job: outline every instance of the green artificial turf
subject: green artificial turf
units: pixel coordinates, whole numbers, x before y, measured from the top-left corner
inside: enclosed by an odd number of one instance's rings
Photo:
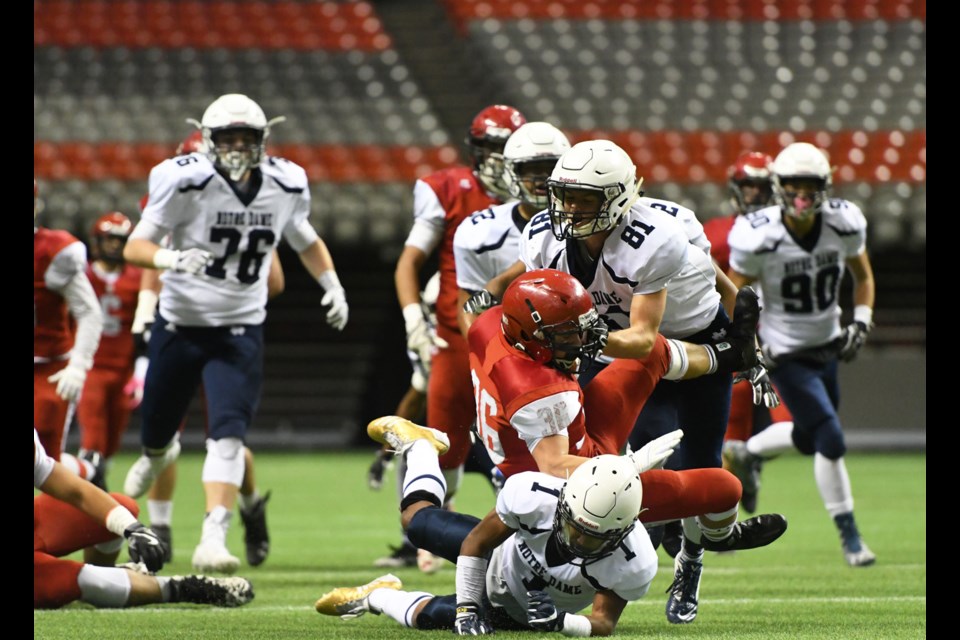
[[[689,625],[670,625],[664,617],[665,592],[672,579],[672,560],[661,550],[660,569],[646,598],[627,607],[614,634],[622,638],[709,638],[713,640],[908,639],[926,638],[926,455],[851,453],[846,458],[856,503],[856,515],[862,534],[879,559],[873,567],[851,569],[844,563],[836,530],[822,506],[813,477],[812,458],[785,456],[765,465],[758,510],[785,513],[790,527],[781,539],[764,549],[724,555],[707,553],[700,595],[699,617]],[[118,610],[98,610],[78,602],[56,611],[34,612],[34,638],[76,640],[199,638],[206,640],[238,640],[258,638],[384,640],[430,633],[432,637],[448,637],[450,632],[424,632],[403,628],[387,617],[370,615],[349,622],[315,613],[313,603],[323,593],[337,586],[357,586],[387,572],[371,564],[401,540],[394,473],[390,473],[380,492],[369,490],[365,478],[372,451],[305,453],[257,453],[256,474],[260,490],[273,490],[267,514],[272,546],[268,560],[256,569],[243,562],[238,574],[252,580],[257,598],[237,610],[170,604]],[[199,538],[203,504],[200,476],[202,461],[200,452],[185,452],[181,457],[173,523],[174,559],[160,572],[164,575],[191,573],[190,558]],[[444,595],[454,593],[454,566],[447,563],[436,575],[423,575],[415,568],[393,570],[408,588]],[[491,488],[481,477],[468,473],[456,504],[458,510],[482,516],[495,504]],[[134,457],[121,453],[107,477],[111,488],[119,488]],[[227,544],[243,559],[242,526],[235,515]],[[497,632],[498,638],[535,638],[546,634]]]

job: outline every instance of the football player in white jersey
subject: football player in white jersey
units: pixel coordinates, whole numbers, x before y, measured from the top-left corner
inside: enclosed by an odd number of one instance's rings
[[[504,181],[513,200],[476,212],[467,218],[458,226],[453,243],[458,289],[458,319],[463,335],[467,335],[468,319],[463,312],[463,305],[472,295],[483,290],[488,282],[517,262],[521,232],[533,215],[545,209],[547,205],[546,182],[561,155],[572,146],[565,134],[548,122],[529,122],[519,127],[508,139],[503,149]]]
[[[274,250],[282,236],[298,254],[305,267],[325,291],[320,304],[328,308],[325,321],[336,330],[342,330],[348,320],[348,305],[328,248],[310,224],[310,192],[304,169],[290,161],[264,154],[271,126],[283,118],[267,120],[260,106],[244,94],[226,94],[209,105],[198,124],[207,144],[207,153],[194,153],[165,160],[150,171],[148,203],[124,250],[125,261],[163,270],[159,307],[148,345],[149,362],[141,408],[143,454],[127,474],[124,491],[136,497],[145,493],[159,472],[177,458],[180,448],[176,433],[197,387],[203,382],[208,420],[207,454],[202,474],[207,506],[201,541],[193,554],[193,566],[199,571],[234,572],[240,561],[226,548],[226,533],[244,473],[243,441],[259,402],[263,381],[263,325],[268,294],[267,282]],[[173,248],[161,248],[160,241],[170,233]]]
[[[830,197],[831,168],[825,154],[812,144],[799,142],[788,145],[776,157],[772,166],[775,205],[738,218],[730,233],[730,277],[738,286],[758,281],[763,303],[759,334],[771,368],[769,373],[793,417],[793,423],[780,422],[744,442],[730,441],[723,452],[732,470],[746,482],[757,457],[764,459],[794,448],[814,458],[814,476],[825,506],[839,530],[844,556],[851,567],[874,564],[876,555],[864,544],[854,519],[852,490],[844,462],[846,447],[837,409],[839,399],[838,360],[851,361],[862,347],[871,328],[876,285],[866,247],[866,220],[858,206],[846,200]],[[841,329],[840,287],[845,267],[853,276],[853,322]]]
[[[487,289],[495,296],[501,295],[509,282],[525,270],[554,268],[574,275],[587,289],[611,332],[602,357],[579,378],[584,386],[614,358],[647,358],[658,334],[696,344],[709,344],[727,335],[736,289],[726,276],[715,269],[703,228],[692,211],[676,203],[643,196],[633,163],[625,151],[609,140],[592,140],[576,144],[561,157],[547,182],[549,208],[533,217],[522,233],[519,262],[489,283]],[[728,417],[733,380],[729,375],[711,374],[694,379],[659,382],[640,414],[629,444],[635,450],[651,440],[682,427],[685,434],[678,453],[667,463],[671,469],[720,468],[722,443]],[[691,622],[696,616],[703,549],[697,542],[696,523],[689,518],[684,521],[685,532],[682,551],[678,556],[675,586],[666,607],[667,619],[675,623]]]
[[[407,459],[409,477],[415,478],[405,486],[401,516],[404,526],[430,532],[432,550],[457,562],[456,595],[437,596],[423,591],[403,591],[401,581],[390,573],[360,587],[335,589],[323,595],[314,605],[319,613],[351,619],[367,613],[385,614],[405,626],[423,630],[452,629],[457,635],[482,635],[498,630],[556,631],[571,636],[611,635],[626,604],[645,595],[657,571],[657,555],[644,528],[635,526],[641,508],[642,488],[634,462],[623,456],[603,455],[584,462],[566,480],[537,472],[524,472],[508,479],[498,496],[495,509],[482,519],[440,509],[446,486],[437,459],[449,447],[445,434],[435,430],[413,426],[409,432],[389,431],[388,441]],[[589,616],[576,613],[593,604]]]

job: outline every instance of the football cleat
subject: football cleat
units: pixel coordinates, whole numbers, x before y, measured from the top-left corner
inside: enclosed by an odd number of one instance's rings
[[[157,535],[164,547],[164,564],[169,563],[172,559],[172,531],[170,525],[158,524],[151,524],[150,527]]]
[[[174,462],[180,454],[181,446],[177,437],[168,448],[161,455],[153,456],[141,455],[128,472],[124,484],[124,494],[136,499],[142,497],[149,489],[158,475],[168,466]]]
[[[446,453],[450,445],[448,436],[442,432],[438,430],[418,425],[404,418],[397,416],[385,416],[374,420],[369,423],[367,429],[368,435],[377,442],[391,446],[398,454],[402,454],[417,440],[425,439],[434,447],[439,455]]]
[[[698,612],[698,603],[700,583],[703,567],[701,560],[690,560],[684,561],[679,554],[675,560],[675,576],[673,581],[666,592],[670,594],[666,604],[666,616],[669,622],[675,624],[681,624],[693,622]]]
[[[254,599],[254,593],[252,585],[247,579],[239,577],[217,578],[205,576],[174,576],[169,580],[170,594],[170,602],[181,602],[210,605],[224,607],[234,607],[244,605]]]
[[[215,572],[232,574],[239,568],[240,560],[229,552],[224,544],[212,539],[200,542],[196,548],[192,558],[192,565],[195,571],[202,573]]]
[[[269,552],[270,547],[265,514],[266,504],[272,492],[268,492],[264,495],[248,510],[240,508],[240,516],[245,529],[244,538],[247,562],[251,566],[258,566],[264,562]]]
[[[390,546],[392,551],[390,555],[378,558],[374,561],[373,566],[380,568],[395,568],[412,567],[418,565],[418,549],[405,540],[400,546],[396,547]]]
[[[760,487],[760,473],[762,458],[749,452],[744,441],[738,440],[728,440],[723,444],[722,453],[722,458],[726,468],[740,480],[742,487],[741,505],[748,514],[756,511],[757,497]]]
[[[735,523],[729,536],[719,541],[712,541],[704,535],[701,540],[701,544],[706,550],[720,552],[746,550],[766,546],[779,538],[787,530],[787,519],[780,514],[763,514]]]
[[[681,520],[665,523],[661,545],[665,552],[672,558],[676,558],[681,548],[683,540],[683,529]]]
[[[876,556],[867,546],[860,535],[852,513],[846,513],[833,517],[840,534],[842,547],[845,559],[848,565],[852,567],[867,566],[874,564],[876,560]]]
[[[392,574],[385,574],[364,585],[357,587],[345,587],[337,588],[321,596],[315,603],[315,608],[317,612],[325,615],[338,616],[342,619],[347,620],[359,617],[370,611],[369,596],[374,590],[383,588],[397,590],[402,588],[402,581]]]

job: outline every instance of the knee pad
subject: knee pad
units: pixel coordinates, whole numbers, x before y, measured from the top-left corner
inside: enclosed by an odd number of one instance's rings
[[[202,482],[219,482],[241,486],[245,469],[245,460],[242,454],[243,444],[239,438],[224,438],[217,440],[207,439],[207,452],[202,471]]]
[[[105,608],[109,607],[114,608],[123,607],[128,600],[131,588],[131,584],[126,570],[115,567],[103,567],[91,565],[85,565],[80,571],[77,580],[82,596],[82,600],[97,607]]]

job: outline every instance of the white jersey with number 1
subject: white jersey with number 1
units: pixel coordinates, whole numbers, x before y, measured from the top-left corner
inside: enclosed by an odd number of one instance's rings
[[[549,594],[560,611],[575,613],[589,606],[598,590],[609,590],[628,602],[645,596],[657,571],[658,559],[645,529],[639,523],[611,554],[595,560],[576,559],[573,563],[562,561],[551,566],[552,553],[547,552],[560,492],[566,480],[537,472],[524,472],[510,477],[498,495],[496,509],[503,522],[517,532],[493,551],[486,575],[487,594],[492,604],[503,607],[514,620],[526,623],[527,590],[542,590]]]

